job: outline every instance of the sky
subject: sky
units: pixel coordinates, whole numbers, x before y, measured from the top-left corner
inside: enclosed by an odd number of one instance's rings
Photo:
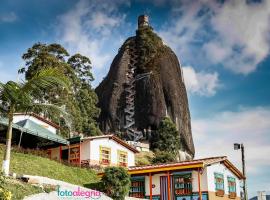
[[[270,1],[256,0],[216,0],[151,0],[116,0],[112,1],[100,0],[1,0],[0,13],[0,81],[17,80],[22,79],[17,74],[17,70],[24,65],[21,55],[36,42],[49,43],[58,43],[64,46],[71,55],[78,52],[90,58],[92,62],[95,79],[92,85],[97,86],[107,74],[111,63],[119,48],[126,38],[134,35],[137,27],[137,17],[141,14],[149,14],[151,27],[162,37],[165,44],[173,49],[181,64],[188,93],[193,135],[196,151],[196,158],[225,155],[241,170],[241,160],[240,151],[233,150],[233,143],[237,142],[245,144],[249,197],[255,196],[258,190],[270,191],[270,63]]]

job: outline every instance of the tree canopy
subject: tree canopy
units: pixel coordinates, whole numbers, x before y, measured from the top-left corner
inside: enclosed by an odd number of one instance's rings
[[[96,135],[100,134],[96,121],[100,111],[96,106],[98,100],[97,96],[92,87],[91,83],[94,79],[91,71],[92,67],[90,59],[88,57],[78,54],[70,56],[66,49],[59,44],[48,44],[36,43],[24,53],[22,57],[25,62],[25,67],[21,68],[18,72],[25,74],[25,79],[28,80],[32,78],[34,74],[47,67],[57,68],[65,74],[65,76],[69,78],[71,82],[71,93],[62,92],[60,88],[56,87],[44,90],[44,95],[37,97],[37,100],[41,102],[48,102],[57,105],[65,105],[67,112],[71,115],[70,121],[65,121],[60,118],[55,118],[55,113],[51,112],[42,113],[44,114],[53,121],[54,121],[62,126],[61,134],[67,136],[69,130],[79,132],[88,135]],[[41,112],[39,109],[35,112]]]
[[[173,157],[176,161],[177,159],[179,154],[180,146],[180,136],[175,125],[170,118],[166,117],[161,121],[161,122],[156,132],[156,134],[151,143],[151,148],[154,149],[156,157],[159,157],[155,159],[154,158],[154,162],[164,162],[168,161],[169,162],[173,161]],[[167,156],[170,155],[172,156]]]
[[[130,177],[126,169],[125,169],[121,167],[108,167],[104,169],[104,174],[101,181],[102,183],[103,190],[107,193],[106,194],[115,200],[124,200],[126,195],[128,194],[130,187]]]

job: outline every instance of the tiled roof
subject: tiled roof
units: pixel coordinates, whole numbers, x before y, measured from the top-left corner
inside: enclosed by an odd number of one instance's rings
[[[133,166],[128,168],[129,173],[132,174],[140,174],[152,172],[161,172],[171,170],[180,170],[198,168],[203,168],[213,164],[220,163],[224,164],[227,168],[231,170],[239,179],[243,179],[245,178],[241,172],[228,160],[226,156],[222,156],[218,157],[213,157],[188,161],[179,162],[175,163],[170,163],[153,165],[139,166]]]
[[[128,149],[135,153],[136,153],[140,152],[135,148],[130,145],[124,141],[112,134],[108,135],[94,136],[82,138],[82,140],[90,140],[101,139],[106,138],[111,139],[115,141]]]
[[[215,157],[200,159],[188,161],[186,161],[174,163],[159,164],[155,165],[137,166],[128,167],[130,171],[135,170],[152,169],[166,167],[172,167],[188,165],[201,164],[203,164],[205,166],[220,162],[226,160],[227,158],[226,156],[223,156],[219,157]]]

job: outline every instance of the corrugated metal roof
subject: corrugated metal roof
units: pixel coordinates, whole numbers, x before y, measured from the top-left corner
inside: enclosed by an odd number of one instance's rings
[[[13,124],[13,128],[35,136],[36,136],[53,141],[58,143],[65,144],[69,144],[69,142],[65,139],[58,135],[53,133],[45,128],[29,119],[25,119],[25,120],[20,121],[15,124]],[[8,119],[6,118],[0,117],[0,124],[7,126],[8,126]]]

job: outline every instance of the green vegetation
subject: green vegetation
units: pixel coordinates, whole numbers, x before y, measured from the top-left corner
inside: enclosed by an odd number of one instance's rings
[[[140,152],[135,155],[135,160],[136,166],[141,166],[148,165],[152,164],[152,161],[154,157],[154,153],[150,151],[151,152]]]
[[[90,59],[84,56],[77,54],[69,57],[69,54],[64,47],[58,44],[45,44],[37,43],[27,50],[27,52],[21,57],[26,61],[26,66],[19,70],[19,73],[25,74],[26,80],[30,80],[33,76],[35,74],[39,72],[43,69],[49,67],[61,70],[71,81],[71,89],[69,93],[62,91],[60,87],[56,87],[44,90],[44,95],[35,98],[41,102],[49,102],[56,105],[65,105],[67,112],[72,116],[68,119],[63,119],[56,117],[54,112],[44,112],[37,109],[35,112],[38,113],[42,112],[47,117],[58,124],[61,124],[61,135],[68,137],[70,130],[82,133],[86,135],[98,135],[102,133],[99,130],[95,119],[97,118],[100,112],[99,108],[96,107],[98,100],[97,96],[90,83],[94,80],[91,70],[92,67]]]
[[[7,178],[0,174],[0,199],[5,200],[12,200],[10,199],[16,200],[20,200],[24,198],[26,196],[38,193],[44,192],[40,187],[29,185],[31,184],[24,183],[20,181],[13,179]]]
[[[157,130],[155,137],[152,139],[151,144],[152,149],[154,149],[155,157],[152,162],[159,163],[164,163],[169,162],[176,161],[179,155],[180,143],[180,138],[179,134],[175,125],[170,118],[166,117],[161,122]]]
[[[153,164],[166,163],[174,162],[176,159],[175,155],[171,153],[166,151],[162,151],[156,150],[155,153],[155,155],[152,161]]]
[[[128,173],[127,174],[127,170],[121,167],[107,167],[104,172],[104,176],[103,176],[101,181],[102,187],[105,193],[109,196],[115,200],[124,200],[126,195],[128,194],[130,187],[130,177]]]
[[[44,192],[40,187],[34,186],[29,184],[14,180],[10,179],[8,180],[7,180],[5,185],[11,193],[12,195],[12,200],[22,200],[25,196],[29,196],[30,195]]]
[[[136,38],[137,44],[139,48],[140,60],[140,62],[138,66],[140,66],[140,70],[142,70],[144,72],[149,72],[152,70],[156,70],[152,68],[154,65],[148,65],[149,62],[161,52],[162,52],[163,48],[163,43],[161,38],[155,33],[151,27],[140,27],[136,32]]]
[[[57,87],[61,87],[62,91],[68,92],[67,88],[69,87],[69,82],[68,80],[59,69],[49,68],[45,68],[34,74],[30,79],[25,82],[21,81],[21,82],[8,81],[6,84],[0,83],[0,101],[5,109],[0,110],[0,113],[8,118],[8,125],[6,139],[6,148],[5,155],[3,163],[3,171],[6,176],[9,173],[10,155],[12,136],[12,129],[13,117],[14,113],[19,112],[26,113],[36,108],[43,110],[51,110],[58,114],[57,115],[59,118],[59,114],[65,114],[64,110],[59,107],[52,104],[46,102],[42,103],[36,101],[36,97],[44,95],[43,91],[49,88]]]
[[[12,151],[11,164],[10,171],[19,174],[35,175],[39,176],[43,176],[54,179],[60,180],[74,184],[85,186],[90,183],[98,181],[96,174],[93,170],[86,169],[75,167],[67,166],[55,161],[45,158],[33,155],[19,153]],[[0,144],[0,157],[4,156],[3,155],[4,145]]]

